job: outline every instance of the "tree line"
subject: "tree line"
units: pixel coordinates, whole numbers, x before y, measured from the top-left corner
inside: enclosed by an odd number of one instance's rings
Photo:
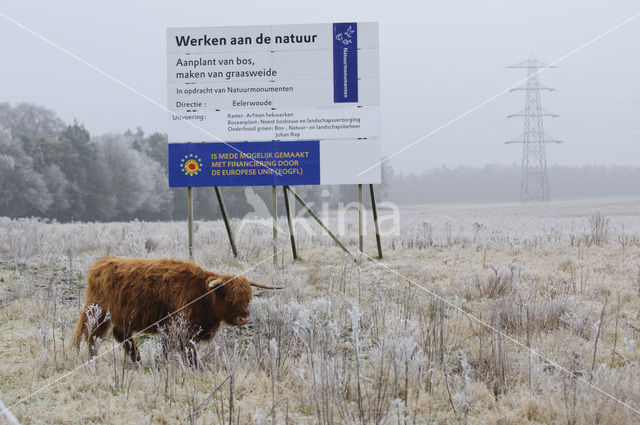
[[[79,122],[65,123],[50,110],[31,104],[10,105],[3,102],[0,106],[0,216],[17,217],[44,217],[63,222],[78,221],[185,220],[187,213],[187,189],[168,187],[168,154],[166,133],[145,134],[140,128],[122,133],[94,136]],[[475,202],[518,202],[520,187],[520,165],[495,165],[430,169],[418,174],[395,174],[387,161],[382,166],[382,185],[376,185],[377,201],[387,200],[402,204]],[[599,198],[618,196],[640,196],[640,166],[586,166],[580,167],[550,166],[549,173],[552,200]],[[227,209],[232,217],[242,217],[253,214],[264,219],[271,211],[271,187],[224,187],[223,192]],[[296,186],[296,191],[318,211],[323,203],[335,208],[357,200],[356,185],[337,186]],[[194,210],[196,219],[219,219],[220,211],[213,188],[194,188]],[[283,214],[282,192],[279,187],[279,214]]]

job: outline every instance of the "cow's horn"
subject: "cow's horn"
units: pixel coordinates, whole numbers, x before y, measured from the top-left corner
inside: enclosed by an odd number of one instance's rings
[[[275,289],[273,290],[283,289],[283,287],[274,287],[268,286],[251,281],[249,281],[249,284],[252,286],[265,289]]]
[[[210,281],[208,286],[209,286],[210,289],[212,289],[220,285],[224,282],[224,279],[220,278],[217,278],[217,279]]]

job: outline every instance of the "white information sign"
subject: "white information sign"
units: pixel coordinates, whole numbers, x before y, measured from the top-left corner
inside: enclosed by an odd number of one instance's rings
[[[184,167],[184,161],[172,172],[170,163],[170,183],[174,186],[188,185],[319,184],[380,183],[380,166],[361,175],[357,175],[380,160],[378,23],[350,23],[300,25],[218,27],[210,28],[171,28],[167,30],[168,107],[173,112],[169,124],[170,162],[193,154],[195,142],[208,142],[211,148],[198,147],[202,161],[196,163],[197,173]],[[229,149],[254,158],[257,152],[278,151],[290,158],[303,156],[307,160],[299,163],[297,174],[291,172],[282,180],[279,174],[261,177],[246,170],[236,169],[228,179],[222,170],[236,166],[213,161]],[[250,168],[261,164],[245,165]]]

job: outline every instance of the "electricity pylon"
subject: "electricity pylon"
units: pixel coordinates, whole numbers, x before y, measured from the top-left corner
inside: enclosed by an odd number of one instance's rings
[[[522,203],[535,202],[548,202],[550,198],[545,147],[545,143],[563,143],[557,140],[548,137],[544,132],[543,117],[557,117],[557,115],[544,111],[541,106],[540,94],[541,90],[553,91],[554,89],[540,85],[537,76],[538,68],[555,68],[533,58],[506,68],[527,68],[527,80],[522,86],[511,89],[510,91],[525,90],[525,107],[522,112],[508,116],[508,118],[517,117],[524,117],[524,131],[520,140],[513,140],[505,143],[512,144],[518,143],[523,144],[522,156],[521,187],[520,199]]]

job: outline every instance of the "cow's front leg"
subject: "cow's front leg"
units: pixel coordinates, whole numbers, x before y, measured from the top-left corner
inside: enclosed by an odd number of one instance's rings
[[[130,356],[131,360],[135,363],[140,361],[140,356],[138,348],[132,338],[131,335],[114,326],[112,331],[115,339],[120,343],[121,343],[126,353]]]

